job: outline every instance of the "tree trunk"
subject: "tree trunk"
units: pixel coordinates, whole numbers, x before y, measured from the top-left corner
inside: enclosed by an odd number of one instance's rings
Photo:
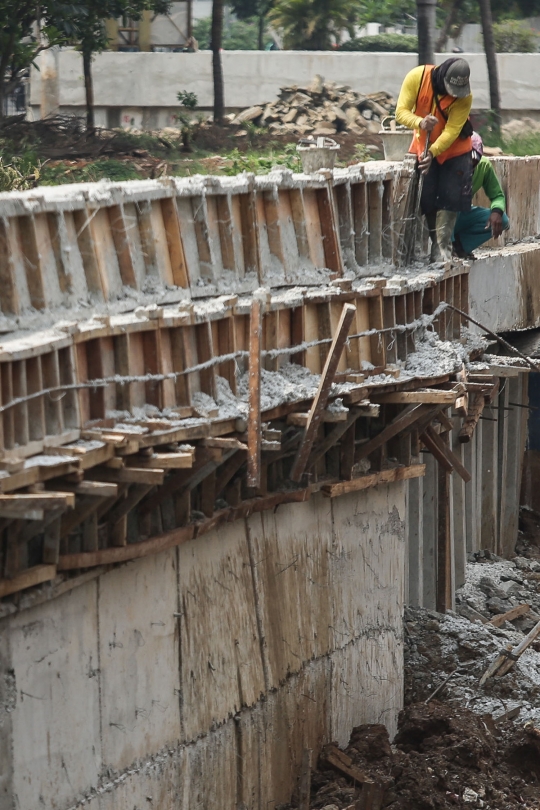
[[[420,65],[435,63],[435,28],[436,6],[436,0],[417,0],[417,16],[418,38],[418,61]]]
[[[213,0],[212,13],[211,41],[213,72],[214,94],[214,111],[213,109],[214,121],[217,124],[221,124],[224,116],[224,90],[223,73],[221,55],[223,31],[223,0]]]
[[[479,0],[481,20],[483,34],[484,48],[486,56],[490,94],[490,103],[493,129],[498,133],[500,132],[501,122],[501,111],[499,81],[498,74],[497,57],[493,33],[492,20],[491,4],[490,0]]]
[[[5,100],[4,87],[3,76],[0,76],[0,120],[1,122],[4,117],[4,106]]]
[[[260,10],[258,20],[258,50],[264,50],[264,37],[265,21],[265,17],[264,13]]]
[[[91,65],[92,59],[92,53],[85,50],[82,51],[83,63],[84,79],[86,99],[86,124],[87,132],[91,134],[94,132],[95,128],[94,103],[94,95],[92,71]]]
[[[452,28],[457,22],[459,12],[463,3],[463,0],[454,0],[435,45],[436,52],[442,52],[446,45]],[[459,26],[460,31],[463,26]]]

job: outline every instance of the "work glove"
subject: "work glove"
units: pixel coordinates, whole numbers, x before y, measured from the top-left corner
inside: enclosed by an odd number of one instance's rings
[[[503,228],[502,214],[498,211],[492,210],[486,226],[486,230],[491,230],[493,238],[498,238],[502,234]]]
[[[436,116],[430,114],[424,117],[420,123],[420,129],[431,132],[437,124],[438,120]]]
[[[426,156],[421,158],[418,163],[419,170],[421,174],[425,175],[429,172],[433,159],[432,153],[428,151]]]

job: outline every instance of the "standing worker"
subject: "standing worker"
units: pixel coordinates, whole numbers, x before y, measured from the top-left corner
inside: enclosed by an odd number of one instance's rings
[[[478,206],[472,206],[470,211],[459,213],[455,226],[453,240],[454,253],[458,258],[476,259],[472,251],[491,238],[498,238],[504,230],[509,229],[509,220],[505,212],[506,206],[505,195],[491,163],[483,154],[484,149],[482,138],[478,133],[474,132],[472,136],[472,160],[474,171],[472,183],[472,192],[473,196],[482,188],[490,202],[490,208],[485,208]]]
[[[468,118],[472,104],[472,97],[470,89],[470,67],[466,60],[454,57],[447,60],[437,67],[431,65],[419,66],[410,71],[405,78],[400,93],[396,109],[396,122],[415,130],[410,150],[419,157],[418,169],[424,177],[420,202],[421,211],[425,215],[431,240],[431,253],[430,258],[432,262],[450,260],[452,255],[452,235],[458,213],[470,211],[472,195],[472,170],[471,145],[472,126]]]

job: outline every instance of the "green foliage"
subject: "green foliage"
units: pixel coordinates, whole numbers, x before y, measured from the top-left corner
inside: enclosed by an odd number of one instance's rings
[[[379,34],[381,35],[361,37],[349,40],[341,45],[339,51],[359,51],[382,52],[397,52],[418,53],[418,41],[417,37],[409,35],[393,34]]]
[[[258,20],[254,18],[242,20],[236,20],[228,17],[224,20],[223,37],[223,50],[258,50]],[[210,50],[211,40],[211,17],[198,19],[193,26],[193,33],[199,44],[199,48],[203,50]],[[264,45],[271,43],[272,39],[267,35],[264,36]]]
[[[242,172],[249,172],[257,174],[265,174],[271,171],[273,167],[287,168],[295,172],[301,172],[301,161],[297,153],[295,144],[287,144],[280,153],[276,153],[271,149],[267,155],[261,155],[255,152],[240,153],[239,149],[234,149],[227,157],[233,162],[222,170],[225,175],[235,175]]]
[[[177,97],[180,102],[182,106],[188,109],[193,110],[197,107],[198,103],[198,98],[196,94],[192,92],[183,90],[177,93]]]
[[[42,171],[40,185],[55,185],[82,182],[97,182],[101,180],[120,181],[140,179],[141,175],[137,170],[134,165],[126,161],[104,158],[80,167],[66,168],[65,164],[58,164],[54,166],[45,166]]]
[[[416,17],[416,4],[415,0],[360,0],[358,14],[358,24],[363,25],[369,22],[378,22],[385,26],[398,25],[411,25]]]
[[[350,32],[350,36],[354,36],[354,25],[358,18],[359,10],[358,0],[277,0],[269,15],[270,21],[283,32],[286,48],[298,50],[329,50],[339,38],[339,32],[344,29]]]
[[[493,24],[493,31],[496,50],[500,53],[531,53],[538,50],[538,36],[535,31],[523,22],[518,20],[505,20],[505,21]]]
[[[34,163],[30,162],[22,156],[20,157],[13,157],[9,163],[4,162],[3,158],[0,156],[0,192],[11,191],[19,191],[29,189],[35,187],[38,183],[40,176],[40,166],[38,160]]]

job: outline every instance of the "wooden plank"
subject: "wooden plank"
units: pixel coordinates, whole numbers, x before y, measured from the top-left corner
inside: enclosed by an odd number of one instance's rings
[[[71,483],[60,479],[54,482],[55,490],[65,490],[72,493],[85,496],[90,496],[106,498],[112,497],[116,497],[118,493],[118,485],[114,483],[101,482],[85,480],[78,483]]]
[[[87,519],[82,522],[82,552],[92,552],[97,551],[99,546],[98,527],[98,522],[97,513],[94,511]]]
[[[291,472],[291,480],[299,482],[304,472],[316,436],[321,422],[322,413],[326,406],[335,374],[356,309],[352,304],[344,304],[339,323],[330,348],[322,374],[318,390],[310,410],[303,440],[298,450]]]
[[[113,527],[121,521],[150,491],[153,488],[152,485],[143,484],[139,485],[135,484],[130,487],[125,497],[118,501],[109,512],[106,512],[103,516],[110,527]]]
[[[168,453],[154,453],[150,456],[133,455],[126,458],[126,463],[129,468],[134,467],[138,467],[142,469],[187,469],[193,467],[193,454],[184,452],[172,452]]]
[[[530,612],[530,605],[526,604],[522,604],[514,607],[504,613],[495,615],[488,623],[496,627],[501,627],[506,621],[510,622]]]
[[[436,611],[443,613],[452,608],[454,591],[453,580],[451,523],[451,507],[450,503],[451,491],[451,483],[450,474],[440,462],[438,468],[438,487],[437,508],[438,520],[437,543],[437,570],[436,593]],[[448,441],[448,433],[440,441]]]
[[[179,287],[184,288],[189,288],[189,279],[182,238],[180,230],[178,211],[175,197],[171,198],[163,198],[161,201],[161,207],[163,222],[165,230],[174,284]]]
[[[215,470],[205,477],[201,483],[200,496],[200,503],[201,511],[208,517],[212,517],[214,513],[214,506],[216,498],[216,472]]]
[[[458,393],[454,391],[436,390],[420,390],[414,391],[400,391],[388,393],[377,394],[374,390],[370,396],[375,402],[400,404],[419,403],[448,405],[452,405],[456,400]]]
[[[59,559],[61,532],[61,521],[60,517],[58,517],[46,526],[44,533],[43,546],[43,563],[46,564],[56,565]]]
[[[356,766],[351,758],[334,744],[330,744],[323,747],[319,759],[321,766],[335,770],[351,779],[355,782],[361,784],[371,781],[367,775]]]
[[[353,409],[345,421],[336,425],[324,439],[313,448],[306,465],[306,469],[311,469],[341,438],[348,431],[354,426],[357,419],[363,415],[362,410],[358,409]],[[353,460],[351,466],[354,464],[354,441],[352,447],[352,454]]]
[[[333,484],[326,484],[322,486],[321,491],[330,498],[337,497],[350,493],[363,490],[384,484],[421,477],[425,475],[426,466],[423,464],[415,464],[408,467],[397,467],[382,471],[360,476],[351,480]]]
[[[328,184],[326,188],[317,191],[317,200],[326,267],[339,277],[343,274],[343,263],[339,238],[337,219],[331,186]]]
[[[477,394],[473,396],[469,411],[460,431],[458,438],[460,442],[466,443],[470,441],[479,420],[486,404],[485,397],[481,394]]]
[[[304,749],[302,759],[301,774],[300,778],[298,810],[310,810],[311,802],[311,779],[312,757],[313,752],[312,749]]]
[[[463,466],[458,458],[449,447],[449,445],[442,436],[437,434],[429,425],[421,435],[421,439],[424,443],[427,449],[431,452],[446,471],[451,472],[455,470],[466,483],[470,482],[472,477],[468,470]]]
[[[248,456],[247,485],[254,488],[259,487],[261,479],[261,412],[260,408],[261,382],[261,313],[260,302],[254,299],[251,306],[250,328],[249,383],[248,443]]]
[[[123,483],[146,484],[154,486],[159,486],[163,484],[164,474],[164,469],[158,469],[130,468],[113,469],[102,467],[98,467],[87,471],[87,477],[89,480],[110,482],[117,483]]]
[[[422,417],[428,415],[432,410],[428,405],[409,405],[377,435],[364,444],[358,447],[355,454],[355,461],[357,462],[369,455],[380,447],[389,440],[404,430],[409,428],[418,420]]]
[[[54,579],[56,576],[57,570],[55,565],[39,565],[25,570],[16,576],[10,579],[0,580],[0,598]]]
[[[166,549],[174,547],[193,539],[195,532],[195,525],[177,528],[172,531],[152,538],[148,540],[119,547],[110,548],[88,553],[61,555],[58,566],[58,570],[67,570],[113,564],[139,558],[158,553]]]
[[[75,507],[75,496],[70,493],[49,493],[31,494],[0,495],[0,517],[10,517],[23,518],[28,511],[53,509],[60,506],[66,509]]]

